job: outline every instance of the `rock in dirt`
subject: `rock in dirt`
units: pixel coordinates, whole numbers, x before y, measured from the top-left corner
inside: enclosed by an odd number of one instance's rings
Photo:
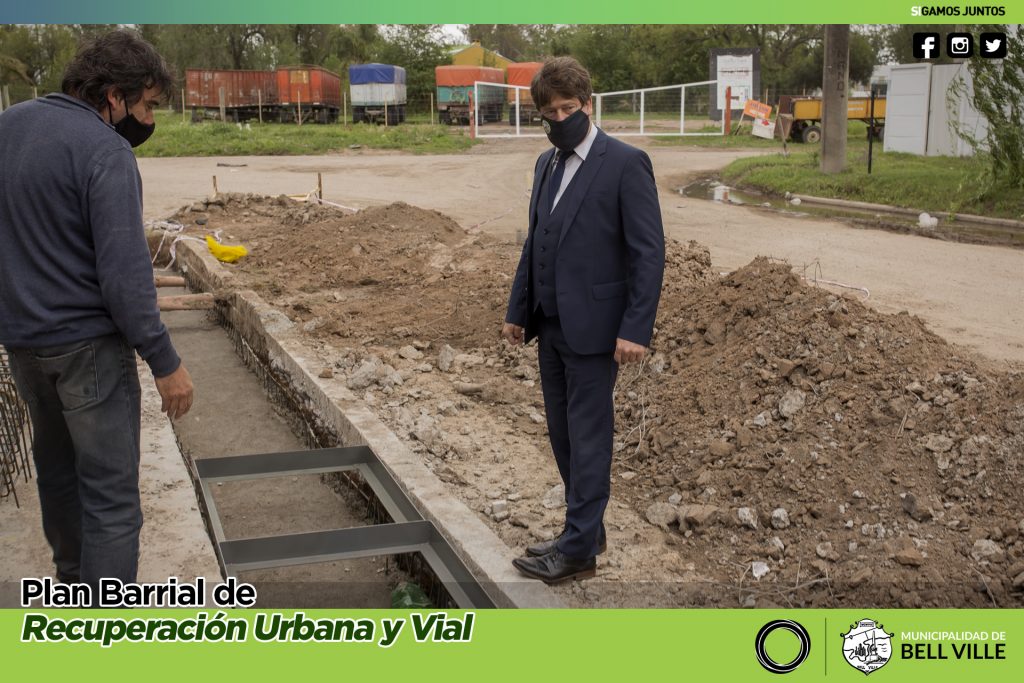
[[[788,528],[790,525],[790,519],[787,510],[783,508],[776,508],[771,515],[771,526],[775,529],[780,530]]]
[[[735,449],[733,444],[724,440],[714,440],[709,446],[709,454],[717,458],[727,457],[733,453]]]
[[[954,444],[953,440],[943,435],[937,434],[930,434],[922,438],[921,443],[925,449],[934,453],[945,453],[949,451],[953,448]]]
[[[996,542],[989,539],[978,539],[974,544],[970,553],[972,558],[976,561],[980,561],[987,560],[991,561],[1002,558],[1004,554],[1004,550]]]
[[[349,378],[346,385],[351,389],[363,389],[369,386],[375,382],[377,378],[377,372],[381,365],[381,361],[375,356],[371,356],[358,365]]]
[[[905,566],[916,567],[921,566],[924,560],[923,556],[910,537],[902,536],[889,544],[890,553],[893,559],[898,563]]]
[[[751,573],[756,580],[759,580],[770,572],[770,568],[768,564],[762,561],[756,561],[751,563]]]
[[[684,524],[690,528],[697,528],[704,527],[719,520],[721,514],[721,510],[718,506],[703,504],[691,504],[682,507],[678,512],[678,517],[681,524]]]
[[[455,359],[456,354],[453,348],[446,343],[439,352],[438,356],[437,367],[443,372],[449,372]]]
[[[543,497],[542,502],[543,507],[547,509],[555,509],[565,507],[565,492],[564,487],[561,483],[551,488]]]
[[[791,390],[785,394],[779,402],[778,407],[780,415],[787,419],[792,417],[801,411],[805,405],[805,392],[798,390]]]
[[[756,513],[751,508],[743,507],[738,509],[737,514],[740,524],[751,529],[758,529],[758,522]]]
[[[405,345],[398,352],[399,356],[407,360],[421,360],[424,356],[424,354],[411,345]]]
[[[672,524],[677,521],[678,515],[676,508],[666,503],[658,502],[649,505],[645,514],[647,520],[654,525],[666,529]]]

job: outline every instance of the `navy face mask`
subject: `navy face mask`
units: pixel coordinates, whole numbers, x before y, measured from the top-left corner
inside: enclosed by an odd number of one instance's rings
[[[542,126],[551,144],[563,152],[571,152],[585,139],[590,127],[590,118],[582,109],[578,109],[571,115],[561,121],[556,121],[542,116]]]
[[[126,100],[125,101],[126,116],[113,125],[115,131],[123,137],[134,148],[142,144],[152,135],[155,130],[155,123],[147,125],[138,121],[130,111],[128,111]]]

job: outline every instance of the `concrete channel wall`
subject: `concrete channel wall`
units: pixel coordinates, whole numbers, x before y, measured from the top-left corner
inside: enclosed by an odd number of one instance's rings
[[[177,246],[178,265],[192,290],[226,296],[219,310],[227,322],[261,362],[268,366],[276,382],[285,382],[287,392],[301,403],[297,408],[314,432],[335,435],[339,446],[367,445],[375,453],[412,501],[424,518],[434,523],[499,607],[537,608],[564,607],[562,602],[545,584],[522,577],[510,564],[516,554],[464,503],[446,490],[444,485],[402,441],[361,401],[345,386],[335,379],[322,379],[317,376],[320,363],[303,344],[301,333],[289,319],[251,290],[237,290],[237,279],[212,256],[203,245],[182,240]]]

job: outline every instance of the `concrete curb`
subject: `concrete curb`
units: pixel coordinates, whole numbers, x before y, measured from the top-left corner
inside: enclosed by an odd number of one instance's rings
[[[200,245],[182,240],[177,247],[178,263],[192,290],[226,294],[229,303],[226,314],[230,323],[259,357],[266,360],[276,376],[287,377],[292,391],[304,400],[303,408],[338,438],[341,445],[367,445],[374,451],[423,516],[434,523],[471,570],[499,607],[540,608],[564,607],[563,602],[543,583],[526,579],[513,569],[511,562],[517,555],[460,500],[448,493],[443,484],[403,442],[360,400],[338,380],[318,378],[319,361],[312,359],[295,324],[251,290],[236,291],[237,279]]]
[[[858,201],[818,197],[799,194],[791,194],[790,198],[799,199],[803,202],[826,206],[913,216],[917,216],[922,213],[922,210]],[[927,212],[931,215],[942,218],[948,221],[955,221],[1012,228],[1024,230],[1024,222],[1011,219],[998,218],[968,214],[957,214],[941,212]]]

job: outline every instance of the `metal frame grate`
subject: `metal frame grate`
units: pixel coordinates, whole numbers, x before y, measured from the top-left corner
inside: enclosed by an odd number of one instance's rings
[[[460,608],[492,608],[496,606],[433,523],[425,520],[373,452],[366,445],[290,452],[247,455],[194,460],[201,497],[207,513],[218,556],[227,577],[242,571],[396,554],[419,553]],[[219,482],[348,471],[359,473],[395,523],[255,538],[227,540],[211,490]]]

